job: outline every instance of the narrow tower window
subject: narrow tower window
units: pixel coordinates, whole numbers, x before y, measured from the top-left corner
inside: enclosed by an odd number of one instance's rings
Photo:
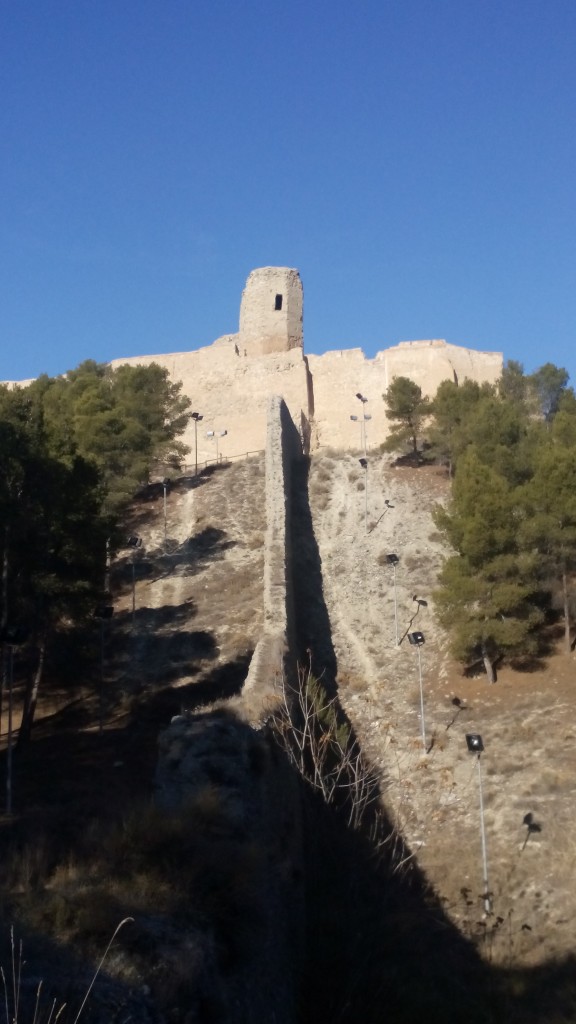
[[[274,308],[276,312],[282,310],[282,306],[283,298],[282,294],[276,294],[275,299],[275,304]]]

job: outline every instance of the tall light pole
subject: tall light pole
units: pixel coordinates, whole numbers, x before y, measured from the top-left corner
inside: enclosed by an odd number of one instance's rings
[[[398,629],[397,592],[396,581],[396,567],[399,561],[398,555],[394,553],[386,554],[386,560],[387,564],[391,565],[393,570],[393,585],[394,607],[395,637],[396,647],[399,642]]]
[[[359,462],[364,470],[365,474],[365,533],[368,534],[368,524],[367,520],[368,512],[368,462],[367,458],[360,458]]]
[[[425,641],[424,635],[419,630],[408,634],[408,639],[410,644],[416,647],[418,656],[419,680],[421,719],[421,730],[422,742],[424,753],[427,753],[425,722],[423,688],[421,658],[421,648]]]
[[[198,453],[197,432],[198,422],[202,421],[203,415],[198,412],[192,412],[191,416],[194,421],[195,435],[195,476],[199,475],[198,474]]]
[[[219,438],[226,436],[228,432],[225,428],[224,430],[217,431],[211,430],[207,432],[207,437],[215,439],[216,449],[216,462],[219,463]]]
[[[481,770],[481,754],[484,749],[482,737],[480,734],[466,734],[466,742],[469,753],[477,754],[479,792],[480,820],[481,842],[482,853],[483,875],[483,899],[485,911],[487,915],[491,915],[491,904],[488,877],[487,855],[483,799],[482,777]]]
[[[365,407],[368,399],[359,392],[355,396],[362,404],[361,437],[361,441],[365,459],[367,456],[366,421],[372,418],[366,412]],[[350,419],[357,420],[357,417],[352,416]]]

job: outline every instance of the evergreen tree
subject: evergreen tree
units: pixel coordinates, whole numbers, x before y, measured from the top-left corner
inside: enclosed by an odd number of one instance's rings
[[[432,418],[428,431],[431,454],[443,464],[447,466],[449,477],[453,474],[458,457],[465,451],[471,440],[470,431],[470,424],[476,404],[492,390],[488,385],[482,386],[475,382],[467,379],[460,385],[448,380],[441,383],[430,406]]]
[[[570,400],[571,412],[566,405],[555,417],[550,430],[540,431],[534,451],[532,476],[525,486],[523,494],[526,512],[521,528],[521,540],[525,546],[531,546],[537,552],[541,575],[558,583],[560,588],[564,623],[565,646],[568,652],[571,647],[571,620],[573,580],[576,564],[576,401]]]
[[[504,365],[502,374],[498,382],[498,392],[501,398],[510,400],[515,402],[524,403],[527,398],[529,383],[528,379],[525,375],[522,363],[514,360],[508,360]]]
[[[190,417],[191,400],[181,394],[182,384],[170,382],[168,371],[153,363],[147,366],[122,365],[116,369],[88,360],[59,379],[41,378],[30,386],[42,409],[43,424],[49,449],[58,459],[69,459],[73,453],[81,455],[97,467],[104,483],[106,508],[112,518],[130,501],[139,485],[148,481],[155,464],[178,466],[188,449],[179,439]]]
[[[384,450],[394,451],[409,443],[415,456],[418,452],[418,440],[420,436],[422,427],[429,414],[429,405],[428,398],[422,396],[421,388],[407,377],[395,377],[383,396],[386,406],[386,417],[396,423],[384,445]]]
[[[95,604],[102,587],[107,525],[102,515],[102,490],[97,470],[79,456],[69,453],[67,461],[56,459],[49,453],[36,393],[25,389],[0,389],[0,512],[2,519],[2,584],[0,618],[2,626],[23,626],[38,654],[36,669],[26,680],[23,718],[19,738],[24,741],[30,733],[48,645],[55,632],[82,621]]]
[[[538,590],[538,557],[536,552],[524,549],[519,542],[519,528],[525,515],[519,489],[511,485],[505,478],[483,463],[473,449],[462,455],[454,482],[451,501],[447,509],[437,508],[435,519],[456,553],[447,559],[440,574],[439,587],[435,597],[440,621],[450,633],[452,650],[456,658],[464,662],[481,657],[490,681],[495,681],[495,663],[503,655],[524,655],[536,649],[536,631],[544,616],[536,602]]]
[[[552,420],[558,409],[563,395],[567,387],[569,375],[565,369],[557,367],[551,363],[546,363],[531,375],[528,379],[529,390],[535,404],[538,413],[548,422]]]

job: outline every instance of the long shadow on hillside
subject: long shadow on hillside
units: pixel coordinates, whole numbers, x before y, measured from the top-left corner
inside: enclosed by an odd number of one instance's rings
[[[166,539],[166,549],[139,550],[134,560],[128,555],[117,559],[112,569],[111,578],[115,592],[120,594],[129,592],[133,584],[152,583],[174,576],[178,577],[195,575],[202,571],[209,563],[223,558],[225,551],[235,546],[238,542],[226,539],[226,531],[212,527],[207,527],[181,543],[171,538]]]
[[[180,605],[166,605],[156,608],[140,607],[133,613],[127,610],[114,617],[105,627],[103,655],[105,674],[112,672],[116,678],[123,678],[129,689],[142,691],[148,687],[177,682],[185,676],[192,677],[200,672],[206,662],[214,660],[218,655],[215,639],[211,632],[191,629],[189,625],[198,612],[194,600],[188,600]]]
[[[311,793],[305,801],[305,851],[307,890],[307,945],[309,953],[303,1020],[307,1024],[377,1022],[384,1019],[411,1023],[419,1019],[454,1021],[484,1020],[484,1016],[470,1011],[470,987],[481,992],[486,972],[472,945],[451,925],[400,837],[396,835],[391,823],[368,810],[361,832],[348,828],[342,815]],[[321,562],[308,500],[308,462],[304,460],[294,465],[292,482],[291,529],[296,642],[300,661],[318,677],[330,695],[337,696],[337,667],[328,612],[324,601]],[[340,722],[353,732],[342,708],[336,708]],[[367,832],[378,838],[381,848],[378,856]],[[378,797],[378,784],[374,776],[371,795]]]
[[[172,716],[197,710],[213,703],[231,698],[241,692],[253,652],[249,651],[235,659],[217,666],[208,672],[204,671],[200,682],[193,681],[175,688],[169,685],[141,695],[131,717],[131,722],[135,724],[148,723],[154,725],[156,731],[168,725]]]
[[[306,793],[304,831],[307,926],[307,960],[301,1024],[383,1024],[413,1024],[422,1020],[437,1024],[482,1024],[486,1022],[534,1024],[564,1018],[567,1008],[573,1012],[573,961],[543,966],[539,971],[498,972],[481,959],[476,946],[453,925],[409,850],[380,806],[365,812],[362,829],[351,829],[339,809],[325,804],[313,790]],[[295,624],[301,664],[309,665],[329,692],[337,695],[336,666],[328,613],[323,598],[321,559],[314,534],[307,494],[307,462],[294,467],[292,513]],[[558,991],[551,996],[543,986],[548,977],[557,979]],[[350,730],[345,714],[339,708],[339,720]],[[354,785],[353,772],[343,783]],[[353,746],[360,749],[351,729]]]
[[[304,786],[305,878],[307,914],[307,943],[296,959],[306,964],[298,1024],[532,1024],[560,1024],[574,1019],[574,963],[573,959],[528,971],[499,972],[482,963],[474,948],[446,920],[417,869],[398,866],[391,846],[376,854],[371,838],[348,828],[343,816]],[[29,813],[24,786],[18,786],[20,817],[0,829],[0,843],[6,838],[13,858],[20,848],[34,869],[33,850],[38,846],[46,868],[46,839],[53,841],[53,865],[67,862],[72,851],[98,864],[100,832],[90,828],[93,816],[122,822],[152,780],[156,744],[143,752],[141,722],[137,730],[116,729],[103,733],[43,737],[31,746],[26,769],[33,774],[34,792],[43,794],[43,820]],[[180,941],[187,957],[205,933],[207,954],[185,962],[187,970],[201,969],[214,946],[214,927],[209,915],[189,933],[156,911],[152,892],[145,913],[138,885],[117,904],[116,921],[127,915],[136,919],[134,940],[128,927],[114,946],[131,948],[139,965],[142,952],[152,965],[161,959],[166,930],[172,944]],[[238,863],[226,852],[227,830],[212,830],[214,861],[221,869],[215,917],[230,904],[232,912],[227,941],[238,946],[238,931],[247,946],[262,925],[258,912],[270,913],[264,877],[247,903],[231,906],[238,897]],[[85,977],[83,969],[64,948],[53,962],[49,940],[25,936],[26,961],[39,962],[49,988],[78,1006],[79,976]],[[103,975],[96,988],[96,1002],[109,998],[123,1008],[122,1020],[155,1020],[153,1002],[131,990]],[[299,905],[300,872],[287,855],[279,865],[273,858],[269,870],[277,872],[287,898]],[[237,1015],[193,1016],[199,1021],[239,1021],[273,1019],[237,1011]],[[207,976],[213,988],[235,982],[225,966],[221,974]],[[61,911],[78,928],[73,895],[67,896]],[[101,1022],[121,1017],[89,1012],[86,1019]],[[252,851],[248,864],[253,875],[259,864]],[[149,721],[146,733],[152,738],[159,726]],[[43,878],[29,877],[29,885],[41,887]],[[162,976],[150,983],[154,994],[162,984]],[[248,828],[242,841],[251,844],[255,840]],[[218,836],[223,836],[223,854],[218,847]],[[70,993],[65,977],[73,979]],[[258,898],[265,901],[255,913]],[[114,899],[112,886],[107,899]]]
[[[309,667],[316,677],[321,679],[326,688],[333,694],[337,670],[337,661],[332,641],[330,620],[323,595],[323,586],[320,555],[314,532],[308,496],[308,483],[309,461],[303,458],[293,464],[290,512],[294,617],[298,662]]]

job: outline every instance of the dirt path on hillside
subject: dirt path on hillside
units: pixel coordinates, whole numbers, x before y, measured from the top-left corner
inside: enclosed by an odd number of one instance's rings
[[[114,570],[115,603],[114,632],[117,641],[114,655],[120,683],[130,695],[165,691],[155,706],[160,725],[183,708],[191,708],[239,692],[263,621],[262,597],[264,514],[264,460],[253,459],[173,482],[167,494],[165,507],[161,488],[150,488],[150,498],[134,506],[129,530],[143,539],[135,557],[135,610],[132,614],[132,557],[121,551]]]

